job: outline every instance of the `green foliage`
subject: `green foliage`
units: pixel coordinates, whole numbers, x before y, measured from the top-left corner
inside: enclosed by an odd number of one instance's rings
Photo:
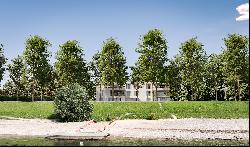
[[[201,43],[197,41],[197,38],[192,38],[181,44],[180,51],[181,65],[180,63],[181,72],[181,76],[183,83],[183,87],[187,93],[186,94],[186,98],[189,100],[198,100],[201,98],[202,92],[202,87],[204,84],[203,80],[205,71],[205,64],[207,60],[206,54]]]
[[[99,65],[99,61],[100,55],[99,50],[98,52],[94,54],[90,63],[89,62],[89,66],[91,73],[91,78],[93,79],[95,86],[100,85],[101,83],[101,71],[98,66]]]
[[[223,51],[223,57],[225,64],[224,68],[224,72],[226,77],[226,84],[228,89],[234,89],[231,94],[234,95],[235,99],[241,99],[241,84],[249,84],[249,38],[246,36],[244,36],[236,34],[231,34],[226,38],[224,38],[225,47]],[[249,92],[244,92],[247,93]],[[247,96],[242,96],[245,97]]]
[[[0,83],[3,79],[3,76],[6,69],[5,68],[5,64],[7,60],[7,58],[5,58],[4,53],[4,49],[2,44],[0,44]]]
[[[148,31],[140,40],[139,47],[135,50],[140,54],[137,63],[139,68],[140,73],[140,77],[141,81],[146,82],[152,82],[153,85],[157,88],[159,84],[165,83],[165,67],[167,60],[167,42],[163,35],[161,31],[157,29],[155,29]],[[157,97],[157,93],[156,92],[155,97]]]
[[[205,83],[203,86],[204,87],[203,91],[202,100],[212,100],[210,99],[217,100],[224,100],[223,93],[224,86],[225,80],[224,81],[225,77],[223,71],[224,65],[223,60],[221,55],[211,54],[208,59],[208,62],[206,63],[205,70],[206,71],[204,75]],[[204,99],[207,98],[209,99]]]
[[[166,80],[167,85],[168,83],[169,89],[170,97],[175,100],[179,100],[181,97],[181,88],[182,82],[181,75],[180,71],[181,73],[180,62],[180,56],[175,56],[175,58],[171,60],[170,59],[170,63],[167,67]]]
[[[12,62],[13,63],[9,64],[7,69],[9,72],[10,79],[12,80],[15,85],[15,86],[17,89],[18,96],[21,93],[24,88],[24,86],[21,79],[22,79],[22,71],[24,67],[24,65],[22,57],[18,55],[18,57],[11,60]]]
[[[102,48],[98,62],[98,67],[101,72],[101,84],[105,85],[106,86],[112,86],[112,88],[113,90],[114,91],[114,85],[116,84],[121,87],[122,86],[125,84],[128,78],[126,69],[127,69],[126,63],[126,59],[124,56],[124,54],[121,47],[113,38],[109,38],[103,44]],[[112,91],[112,97],[114,100],[114,92],[113,93]]]
[[[48,59],[51,55],[51,53],[46,49],[51,45],[49,41],[37,35],[34,36],[29,36],[31,37],[26,40],[26,46],[23,54],[25,62],[28,66],[27,67],[27,72],[29,72],[32,83],[32,97],[34,97],[34,86],[36,83],[39,87],[42,95],[42,91],[49,81],[48,75],[49,71],[50,73],[51,65],[49,65],[49,59]]]
[[[93,106],[88,102],[89,98],[88,93],[87,93],[85,88],[81,87],[79,84],[75,83],[73,84],[72,84],[64,86],[57,91],[56,93],[54,102],[55,106],[55,113],[61,121],[66,122],[85,121],[90,119]]]
[[[138,99],[139,89],[140,87],[141,89],[143,82],[141,75],[142,72],[141,72],[139,67],[138,66],[136,62],[135,66],[130,67],[132,72],[131,75],[131,84],[133,84],[133,85],[136,90],[136,95]]]
[[[83,53],[83,49],[79,46],[79,42],[75,40],[71,41],[68,41],[62,45],[60,45],[60,49],[57,52],[56,58],[57,60],[55,63],[55,70],[59,87],[74,83],[77,83],[82,86],[85,87],[92,100],[94,93],[93,84],[90,80],[90,74],[88,73],[88,69],[86,63],[86,62],[83,58],[84,54]]]

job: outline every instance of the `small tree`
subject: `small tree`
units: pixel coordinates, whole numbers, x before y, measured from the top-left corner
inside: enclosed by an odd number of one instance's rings
[[[246,36],[244,36],[236,34],[231,34],[226,38],[224,38],[225,46],[223,53],[223,57],[225,64],[224,68],[224,72],[226,76],[226,80],[227,84],[229,87],[229,89],[234,89],[235,101],[236,101],[238,96],[239,101],[241,98],[241,83],[249,83],[249,38]]]
[[[93,109],[92,103],[91,105],[88,100],[90,99],[88,94],[85,88],[76,83],[74,83],[62,87],[56,91],[55,99],[54,101],[55,109],[55,113],[59,120],[65,122],[75,122],[86,121],[90,119],[91,117],[91,113]]]
[[[93,81],[95,86],[98,86],[99,85],[100,92],[101,90],[101,72],[98,66],[99,64],[100,53],[98,52],[94,54],[92,58],[92,60],[89,64],[91,78]],[[100,99],[101,97],[101,92],[100,93]]]
[[[0,84],[3,79],[3,76],[6,69],[5,68],[5,64],[7,60],[7,58],[5,58],[4,53],[4,49],[2,44],[0,44]]]
[[[136,89],[136,93],[137,99],[138,101],[139,88],[141,88],[141,86],[143,83],[142,79],[141,78],[141,74],[140,69],[137,64],[136,62],[135,66],[130,67],[132,71],[131,78],[131,85],[132,83],[135,89]]]
[[[75,40],[71,41],[68,41],[62,45],[61,45],[59,51],[58,49],[56,57],[57,61],[55,63],[55,70],[57,75],[59,87],[67,85],[73,83],[77,83],[82,86],[86,88],[87,91],[91,98],[92,100],[94,93],[93,88],[93,84],[90,80],[90,76],[88,72],[88,68],[87,67],[86,62],[83,58],[84,54],[83,53],[83,49],[79,46],[79,42]]]
[[[208,59],[209,59],[207,63],[205,68],[206,74],[205,82],[207,87],[208,85],[207,92],[207,93],[211,93],[207,96],[209,96],[215,95],[215,100],[218,100],[218,91],[222,89],[225,81],[224,82],[223,66],[223,62],[222,57],[221,55],[211,54]],[[214,94],[211,94],[212,91],[214,91]]]
[[[7,70],[8,68],[10,78],[13,82],[17,88],[17,101],[21,90],[25,88],[24,87],[21,81],[22,75],[22,71],[24,67],[24,65],[22,57],[18,55],[18,57],[13,59],[11,64],[9,64]]]
[[[202,85],[204,85],[204,74],[205,64],[207,60],[207,57],[205,51],[204,51],[202,43],[201,43],[197,41],[197,37],[193,38],[192,38],[181,44],[180,50],[181,66],[180,65],[181,70],[181,74],[182,80],[187,92],[188,92],[187,97],[187,99],[195,100],[199,100],[202,90]]]
[[[114,101],[114,87],[116,83],[119,87],[124,85],[128,79],[126,70],[127,68],[126,64],[126,60],[122,51],[121,47],[113,38],[109,38],[106,42],[103,43],[103,45],[98,62],[99,62],[98,65],[99,69],[101,72],[101,83],[106,86],[112,86],[112,98]]]
[[[33,36],[32,38],[32,36],[26,40],[26,46],[24,52],[24,59],[28,66],[28,70],[31,74],[32,84],[32,101],[34,101],[34,93],[35,86],[33,86],[37,83],[39,85],[41,94],[41,101],[42,99],[42,95],[43,89],[48,82],[48,74],[50,67],[49,63],[49,59],[48,59],[51,55],[51,53],[46,49],[50,46],[51,46],[50,42],[48,40],[44,39],[37,35]]]
[[[165,83],[164,77],[165,73],[165,67],[167,60],[167,42],[163,35],[161,31],[157,29],[153,29],[153,30],[148,31],[148,33],[142,37],[139,46],[136,50],[140,55],[138,61],[137,60],[138,65],[140,68],[142,81],[147,83],[148,82],[152,82],[152,83],[156,89],[155,96],[157,99],[157,89],[159,85]]]
[[[170,64],[167,66],[166,81],[166,82],[169,87],[169,91],[171,95],[171,99],[172,98],[176,100],[179,100],[180,92],[181,94],[181,89],[182,81],[180,71],[181,70],[180,65],[180,58],[177,54],[174,59],[170,60]]]

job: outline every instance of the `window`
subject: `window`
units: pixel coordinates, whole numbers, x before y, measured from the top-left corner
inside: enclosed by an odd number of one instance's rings
[[[126,91],[126,96],[130,96],[131,92],[130,91]]]
[[[114,96],[124,96],[124,91],[122,90],[114,90]],[[112,90],[110,90],[110,96],[112,96]]]
[[[149,84],[147,84],[147,89],[150,89],[151,87],[151,85]]]
[[[147,96],[150,96],[151,95],[151,91],[147,91]]]
[[[130,85],[132,84],[126,84],[126,89],[130,89]]]

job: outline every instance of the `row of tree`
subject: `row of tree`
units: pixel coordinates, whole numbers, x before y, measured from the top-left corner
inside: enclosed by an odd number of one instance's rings
[[[134,66],[130,67],[132,72],[128,77],[126,62],[122,48],[114,38],[110,38],[103,42],[102,49],[93,56],[92,60],[88,64],[84,59],[83,55],[83,50],[77,41],[68,41],[60,46],[56,54],[56,61],[54,65],[49,65],[49,58],[52,56],[48,49],[51,45],[49,41],[39,36],[31,36],[27,39],[24,51],[22,55],[12,59],[10,64],[6,68],[9,72],[10,79],[5,83],[1,92],[2,95],[31,96],[34,101],[34,97],[40,95],[42,100],[43,95],[49,96],[53,96],[56,89],[71,83],[77,83],[86,88],[90,99],[94,98],[95,86],[103,85],[112,87],[112,96],[114,99],[114,90],[115,86],[122,87],[129,79],[137,90],[145,83],[153,83],[156,92],[159,85],[165,85],[170,89],[165,93],[175,100],[187,99],[190,100],[228,100],[233,97],[236,100],[248,100],[249,92],[249,72],[249,44],[248,37],[236,34],[229,35],[224,39],[225,47],[220,55],[213,54],[208,56],[204,50],[202,43],[198,42],[196,38],[192,38],[181,44],[178,54],[173,59],[168,59],[167,54],[167,42],[162,32],[157,29],[149,30],[144,36],[142,36],[135,51],[139,53],[139,57]],[[2,80],[5,69],[6,59],[3,53],[3,47],[1,44],[0,49],[0,80]],[[153,93],[155,100],[157,97],[157,92]]]

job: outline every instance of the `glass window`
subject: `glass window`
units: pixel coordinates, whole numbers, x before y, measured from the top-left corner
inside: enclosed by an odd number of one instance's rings
[[[128,97],[129,95],[130,97],[131,92],[129,91],[126,92]]]

